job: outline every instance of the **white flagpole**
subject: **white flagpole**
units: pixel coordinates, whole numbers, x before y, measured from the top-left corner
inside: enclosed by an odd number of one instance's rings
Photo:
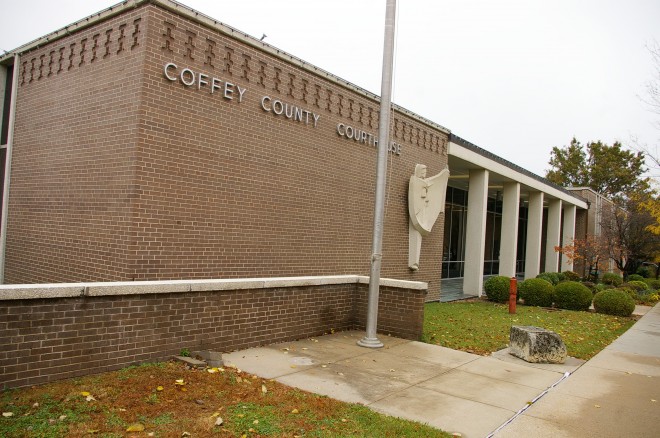
[[[384,345],[377,337],[377,325],[379,290],[382,255],[382,243],[386,181],[387,153],[389,142],[389,135],[391,100],[395,23],[396,0],[387,0],[384,43],[379,123],[377,172],[372,251],[366,327],[366,336],[358,342],[358,345],[370,348],[378,348]]]

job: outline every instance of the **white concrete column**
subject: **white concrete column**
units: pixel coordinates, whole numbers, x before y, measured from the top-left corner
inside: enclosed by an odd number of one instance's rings
[[[571,245],[575,236],[576,209],[576,205],[564,205],[563,231],[562,236],[562,246]],[[562,262],[561,271],[573,271],[573,261],[562,255]]]
[[[485,235],[487,204],[488,184],[488,170],[482,169],[477,169],[469,171],[469,183],[467,213],[466,240],[465,253],[465,270],[463,286],[463,292],[466,294],[482,296],[485,244]]]
[[[548,218],[546,239],[545,260],[545,272],[558,272],[559,253],[555,251],[555,247],[560,245],[561,219],[562,201],[559,199],[554,199],[549,201],[548,206]]]
[[[519,214],[520,184],[516,182],[512,182],[503,184],[503,204],[500,247],[499,276],[515,277],[516,269],[517,247],[518,234]]]
[[[524,278],[534,278],[539,274],[540,266],[543,208],[543,200],[544,194],[541,192],[532,192],[529,194],[528,213],[526,250],[525,261],[525,273]]]

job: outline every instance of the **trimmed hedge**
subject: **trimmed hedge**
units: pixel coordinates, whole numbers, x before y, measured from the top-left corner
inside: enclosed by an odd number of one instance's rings
[[[553,285],[555,285],[559,283],[561,279],[558,273],[550,272],[544,272],[542,273],[537,275],[536,278],[543,279],[549,282]]]
[[[573,310],[588,310],[592,302],[593,295],[589,288],[578,282],[568,281],[557,284],[555,288],[555,306],[562,309]]]
[[[597,293],[594,297],[593,302],[596,312],[611,315],[627,317],[631,315],[635,308],[635,300],[626,293],[625,291],[617,289],[609,289]]]
[[[554,300],[554,286],[546,280],[542,278],[530,278],[520,283],[518,290],[518,294],[524,301],[524,305],[532,306],[551,307]]]
[[[594,290],[595,293],[601,291],[610,289],[614,289],[617,288],[613,285],[601,283],[599,283],[595,285]]]
[[[505,303],[509,301],[510,278],[506,276],[495,276],[487,279],[484,284],[484,287],[488,300],[500,303]]]
[[[598,292],[597,287],[598,286],[594,283],[589,281],[583,281],[582,284],[591,290],[594,294]]]
[[[606,284],[609,284],[617,286],[622,285],[623,281],[622,277],[614,273],[609,272],[602,275],[602,282]]]
[[[646,279],[646,281],[645,281],[649,286],[650,289],[656,290],[660,289],[660,280],[652,279]]]
[[[627,277],[627,281],[629,282],[634,281],[644,281],[644,277],[641,275],[636,274],[632,274]]]
[[[629,288],[639,292],[640,291],[648,290],[650,288],[649,287],[646,282],[642,281],[629,281],[619,286],[619,288]]]
[[[581,280],[581,276],[577,273],[573,271],[565,271],[561,273],[563,275],[563,279],[570,281],[579,281]]]

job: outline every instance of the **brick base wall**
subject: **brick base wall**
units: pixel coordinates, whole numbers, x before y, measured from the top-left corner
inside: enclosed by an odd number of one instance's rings
[[[368,286],[355,281],[350,283],[189,292],[153,293],[137,294],[133,291],[107,291],[111,286],[101,286],[108,295],[27,299],[5,299],[9,286],[0,286],[0,387],[4,388],[40,384],[50,381],[117,369],[140,362],[163,360],[179,352],[182,348],[227,351],[320,335],[335,330],[364,329]],[[382,286],[380,297],[379,332],[409,339],[419,339],[422,332],[423,309],[426,290]],[[89,291],[89,286],[80,285],[82,292]]]

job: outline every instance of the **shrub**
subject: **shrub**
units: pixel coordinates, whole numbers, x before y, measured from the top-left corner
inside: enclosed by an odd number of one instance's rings
[[[610,284],[616,286],[620,286],[623,282],[623,281],[622,277],[614,273],[608,273],[610,272],[603,274],[602,278],[602,282],[606,284]]]
[[[639,295],[637,291],[631,288],[627,287],[620,287],[615,290],[619,290],[625,293],[630,296],[633,300],[637,300]]]
[[[568,281],[557,284],[555,288],[555,306],[562,309],[575,310],[588,310],[592,301],[593,295],[587,287],[578,282]]]
[[[579,281],[581,278],[581,276],[575,272],[573,271],[565,271],[563,272],[562,272],[564,279],[570,281]]]
[[[484,282],[484,287],[488,300],[501,303],[505,303],[508,302],[509,298],[510,278],[506,276],[495,276],[487,279],[485,283]]]
[[[634,281],[644,281],[644,277],[641,275],[636,274],[632,274],[627,277],[627,281],[629,282]]]
[[[557,273],[551,272],[544,272],[542,273],[537,275],[536,278],[544,279],[545,280],[549,282],[553,285],[555,285],[559,283],[560,279],[559,275]]]
[[[601,283],[597,283],[594,288],[595,292],[599,292],[603,290],[613,289],[617,288],[613,285],[612,285]]]
[[[618,286],[618,288],[628,288],[632,289],[636,291],[643,291],[649,289],[649,286],[643,281],[629,281]]]
[[[593,301],[596,312],[610,315],[621,316],[630,316],[635,308],[635,301],[630,296],[620,289],[611,289],[597,293],[594,298]]]
[[[651,306],[658,302],[660,298],[658,292],[659,291],[651,291],[650,293],[642,295],[637,298],[639,299],[635,301],[639,303],[640,304],[647,305],[651,305]]]
[[[630,293],[634,300],[637,304],[648,305],[653,305],[658,302],[658,291],[654,291],[649,289],[645,290],[639,291],[631,291]]]
[[[645,283],[646,281],[647,285],[648,283],[649,289],[657,290],[660,289],[660,280],[652,279],[646,279]]]
[[[645,278],[650,278],[652,274],[652,273],[650,268],[645,266],[641,266],[637,269],[636,274],[641,276]]]
[[[549,282],[541,278],[531,278],[524,281],[519,285],[518,294],[524,301],[524,305],[534,306],[551,307],[554,299],[554,286]]]
[[[595,283],[588,281],[583,281],[582,284],[588,288],[593,294],[597,293],[598,291],[596,288],[597,285]]]

